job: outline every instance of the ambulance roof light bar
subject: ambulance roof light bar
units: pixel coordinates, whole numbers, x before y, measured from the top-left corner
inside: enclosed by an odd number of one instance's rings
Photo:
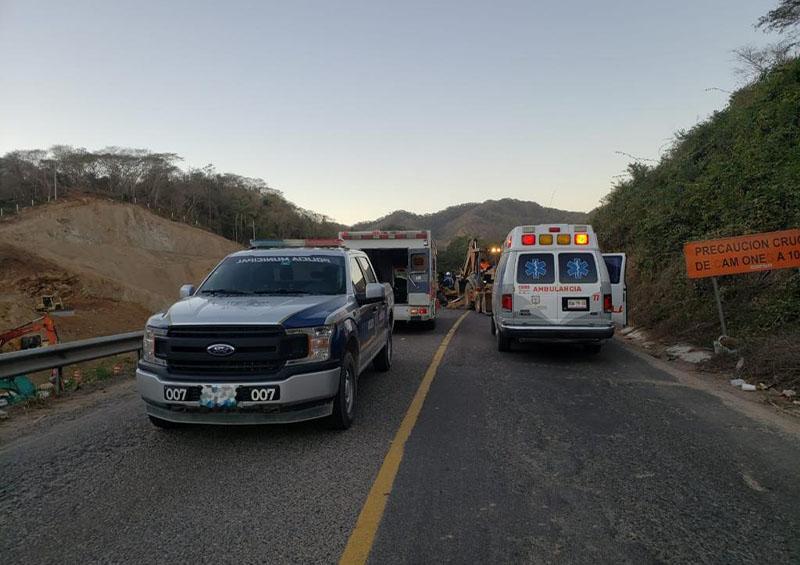
[[[293,248],[338,248],[343,246],[343,240],[335,238],[307,238],[305,239],[292,239],[262,240],[254,239],[250,241],[250,249],[270,249]]]

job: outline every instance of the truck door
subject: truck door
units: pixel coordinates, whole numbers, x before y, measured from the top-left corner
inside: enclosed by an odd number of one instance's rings
[[[354,316],[358,330],[358,336],[360,356],[361,361],[370,360],[375,341],[375,329],[374,304],[364,304],[358,306]],[[356,258],[353,256],[350,257],[350,275],[354,292],[358,295],[363,295],[366,291],[367,280]]]
[[[558,271],[559,295],[558,299],[559,323],[578,325],[587,323],[592,324],[599,318],[603,311],[603,292],[598,262],[600,257],[595,251],[571,250],[558,252]]]
[[[511,318],[512,323],[539,325],[552,325],[558,322],[558,299],[554,253],[550,252],[514,253],[510,258],[508,264],[504,266],[504,272],[513,269],[513,288],[512,305],[513,311]],[[506,284],[510,277],[504,273],[504,279],[500,291],[501,295],[507,292]],[[502,313],[502,295],[498,303]]]
[[[626,260],[626,255],[623,253],[615,253],[611,254],[603,254],[611,282],[613,310],[612,320],[623,327],[627,326],[627,288],[625,280]]]
[[[373,339],[375,349],[379,348],[382,344],[386,342],[387,332],[391,331],[389,323],[389,314],[385,303],[382,302],[371,305],[371,313],[374,322]],[[367,283],[375,283],[379,282],[371,264],[366,257],[360,256],[356,258],[361,267]]]
[[[428,306],[431,300],[430,295],[432,288],[431,282],[430,261],[430,251],[426,248],[421,249],[409,249],[409,270],[407,279],[408,287],[408,305]]]

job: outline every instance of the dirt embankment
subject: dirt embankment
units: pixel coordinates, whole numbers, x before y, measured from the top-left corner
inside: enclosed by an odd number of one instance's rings
[[[37,318],[34,305],[39,296],[56,292],[63,298],[67,307],[75,310],[74,316],[57,318],[56,323],[62,341],[141,329],[148,315],[163,308],[175,300],[180,284],[197,283],[222,257],[238,248],[237,244],[208,232],[162,218],[138,206],[94,198],[81,198],[35,207],[0,223],[0,332]]]

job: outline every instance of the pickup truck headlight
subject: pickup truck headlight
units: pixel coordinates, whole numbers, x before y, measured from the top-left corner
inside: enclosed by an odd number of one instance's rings
[[[166,336],[168,330],[161,328],[147,327],[145,328],[143,340],[143,360],[149,363],[162,366],[166,366],[166,360],[156,357],[155,352],[156,338]]]
[[[294,335],[303,334],[307,336],[308,342],[308,354],[305,358],[291,360],[287,361],[287,365],[293,365],[305,363],[320,362],[326,361],[330,359],[331,351],[331,342],[333,334],[333,326],[329,325],[310,328],[303,328],[286,330],[288,335]]]

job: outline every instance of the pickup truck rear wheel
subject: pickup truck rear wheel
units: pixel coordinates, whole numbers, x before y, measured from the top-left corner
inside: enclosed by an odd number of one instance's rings
[[[340,371],[339,389],[334,401],[333,411],[329,419],[329,424],[332,429],[343,430],[348,429],[353,422],[356,404],[357,383],[355,365],[352,354],[348,352],[345,354]]]
[[[378,371],[382,372],[386,372],[390,370],[392,362],[392,354],[393,352],[392,335],[389,331],[386,343],[380,351],[373,361],[374,368]]]

